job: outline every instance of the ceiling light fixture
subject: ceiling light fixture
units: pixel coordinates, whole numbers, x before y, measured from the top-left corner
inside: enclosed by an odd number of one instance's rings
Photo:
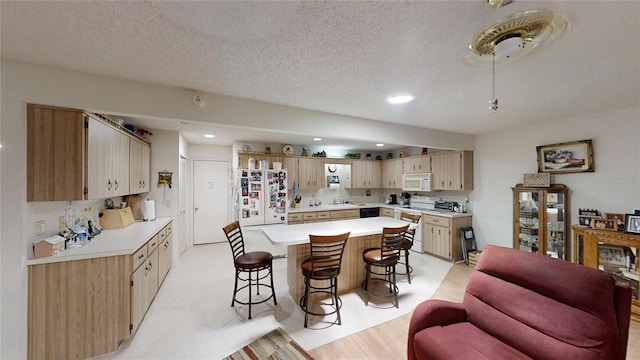
[[[384,147],[384,144],[383,143],[379,143],[375,145],[378,147]]]
[[[316,141],[320,141],[323,139],[319,137],[316,137],[311,140]]]
[[[211,134],[204,134],[205,139],[206,138],[211,138],[209,139],[215,138],[215,135]]]
[[[387,102],[393,104],[402,104],[407,103],[411,101],[415,98],[414,96],[410,94],[405,94],[407,95],[400,95],[390,96],[387,98]]]
[[[196,108],[201,109],[205,108],[207,104],[206,100],[200,95],[194,95],[192,98],[192,103]]]

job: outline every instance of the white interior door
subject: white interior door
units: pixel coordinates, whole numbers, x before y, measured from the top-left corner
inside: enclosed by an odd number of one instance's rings
[[[229,180],[229,161],[202,160],[193,160],[193,237],[194,245],[201,244],[227,241],[222,229],[229,223],[229,212],[230,214],[229,195],[230,187]]]
[[[173,240],[178,243],[178,254],[181,255],[187,248],[190,243],[190,239],[188,237],[186,212],[187,196],[186,198],[187,180],[187,159],[181,156],[180,158],[179,177],[179,209],[177,235],[177,241]]]

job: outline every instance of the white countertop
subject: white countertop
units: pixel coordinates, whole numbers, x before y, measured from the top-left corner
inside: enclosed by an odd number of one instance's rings
[[[273,245],[295,245],[309,242],[309,234],[320,235],[335,235],[347,232],[351,232],[350,237],[356,237],[377,234],[381,233],[383,227],[398,227],[406,225],[408,222],[388,217],[372,217],[368,218],[355,219],[288,225],[274,225],[261,229]],[[417,224],[410,223],[410,228],[415,228]]]
[[[71,248],[52,256],[35,259],[27,260],[25,265],[33,265],[67,261],[88,259],[111,256],[128,255],[132,254],[149,240],[165,226],[172,221],[172,217],[163,217],[153,221],[137,222],[123,229],[108,230],[104,230],[87,244],[78,248]]]
[[[286,210],[290,213],[298,213],[320,211],[342,210],[353,209],[357,209],[371,207],[381,207],[393,209],[400,208],[404,208],[399,204],[373,203],[356,203],[350,204],[332,204],[316,206],[305,206],[294,208],[289,208]],[[422,210],[423,214],[447,217],[449,218],[466,217],[473,215],[470,213],[463,213],[449,212]]]

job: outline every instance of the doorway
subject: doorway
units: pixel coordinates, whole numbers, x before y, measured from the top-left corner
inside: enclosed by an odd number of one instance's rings
[[[186,210],[187,204],[186,191],[187,187],[186,183],[187,179],[187,160],[184,156],[180,155],[179,170],[179,204],[178,227],[178,251],[179,257],[184,252],[191,243],[187,236],[188,233],[187,228],[187,223]]]
[[[229,161],[225,160],[193,160],[193,241],[194,245],[227,241],[221,229],[229,223],[230,203],[230,192]]]

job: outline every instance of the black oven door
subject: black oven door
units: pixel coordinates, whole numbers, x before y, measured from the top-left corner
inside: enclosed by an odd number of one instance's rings
[[[360,208],[360,218],[374,217],[378,217],[379,215],[379,207],[374,207],[376,208]]]

